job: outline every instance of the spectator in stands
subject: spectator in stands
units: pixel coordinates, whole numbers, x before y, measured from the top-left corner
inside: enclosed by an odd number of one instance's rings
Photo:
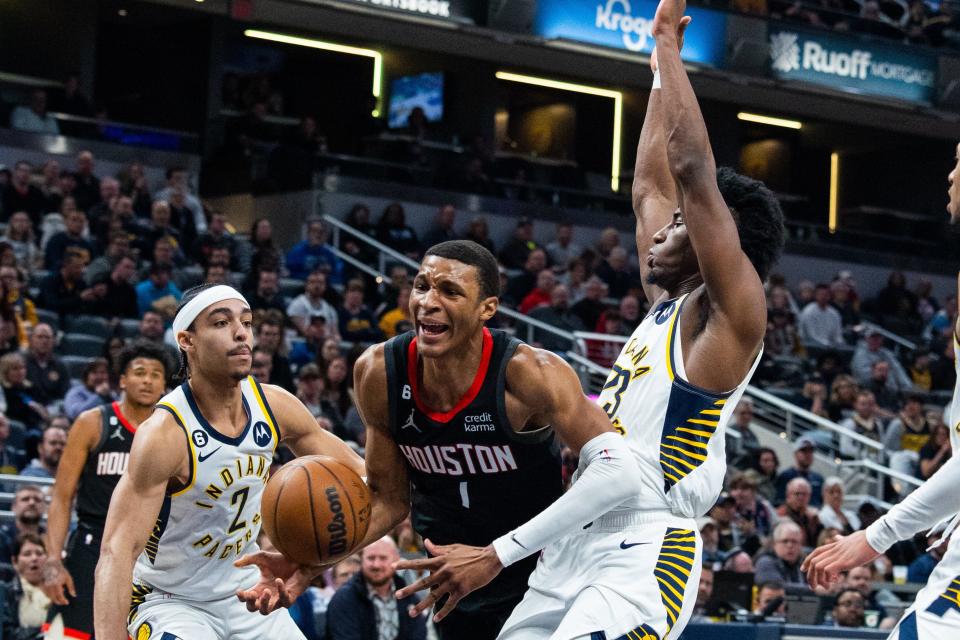
[[[272,356],[258,346],[253,349],[251,374],[256,380],[262,384],[268,384],[272,371]]]
[[[627,294],[622,297],[618,308],[621,318],[621,335],[630,336],[642,320],[641,313],[641,307],[639,299],[633,295]]]
[[[67,75],[61,88],[54,92],[50,100],[53,111],[86,117],[92,116],[94,112],[88,99],[81,91],[79,74],[74,72]]]
[[[559,281],[567,287],[571,304],[578,302],[585,296],[586,290],[586,282],[589,274],[587,270],[586,263],[581,257],[574,257],[568,264],[566,270],[561,276]]]
[[[256,340],[257,347],[263,352],[271,355],[271,374],[268,382],[282,387],[286,389],[294,389],[294,384],[289,360],[283,355],[287,352],[283,330],[283,314],[272,310],[263,314],[257,327]]]
[[[70,387],[70,375],[62,361],[54,355],[55,335],[51,326],[42,322],[34,327],[29,338],[29,348],[25,355],[27,371],[26,375],[36,394],[38,403],[46,404],[63,399]]]
[[[722,491],[715,504],[708,512],[709,517],[713,519],[716,524],[718,533],[718,551],[722,555],[740,545],[740,530],[735,522],[737,518],[736,509],[736,500],[726,491]]]
[[[229,284],[228,277],[228,271],[222,264],[208,264],[204,271],[203,284]]]
[[[896,606],[901,605],[900,601],[893,593],[886,589],[874,589],[874,582],[876,578],[876,566],[872,563],[862,566],[856,567],[848,571],[842,584],[843,588],[854,589],[863,596],[866,610],[878,612],[878,629],[891,629],[897,620],[888,616],[885,604]],[[916,582],[910,578],[908,572],[908,581]],[[920,583],[925,583],[927,578],[924,578]]]
[[[830,305],[831,294],[829,286],[821,283],[816,286],[814,301],[806,305],[801,312],[798,321],[798,327],[801,340],[804,345],[822,348],[831,348],[844,344],[842,333],[842,321],[840,313]]]
[[[915,476],[919,475],[919,451],[931,440],[932,426],[927,420],[924,410],[922,397],[918,395],[911,395],[906,398],[902,408],[895,418],[891,421],[886,430],[883,441],[885,447],[889,455],[890,467],[902,473]]]
[[[16,475],[25,464],[24,457],[24,452],[13,445],[9,441],[11,434],[11,426],[9,421],[4,413],[0,412],[0,474],[9,474]],[[7,491],[7,485],[0,484],[4,489],[2,490]],[[0,557],[0,562],[4,562],[4,558]]]
[[[612,227],[607,227],[601,231],[596,248],[597,253],[601,259],[606,259],[614,248],[619,246],[620,242],[620,235],[618,230]]]
[[[754,415],[754,402],[749,398],[743,396],[735,409],[733,416],[733,424],[728,427],[726,437],[726,451],[728,464],[738,468],[744,466],[744,461],[752,457],[755,451],[760,448],[759,440],[750,428]]]
[[[148,262],[144,264],[140,271],[139,276],[141,283],[150,278],[151,270],[154,266],[165,266],[169,271],[169,279],[179,288],[186,279],[186,275],[183,269],[178,267],[178,257],[173,243],[171,239],[167,237],[156,238],[153,247],[153,251]],[[215,256],[216,251],[213,251],[210,256]]]
[[[908,565],[907,578],[908,582],[920,584],[925,584],[943,556],[946,552],[947,544],[936,544],[939,540],[940,534],[935,534],[927,536],[927,546],[928,550],[916,558]]]
[[[274,270],[262,270],[257,274],[256,289],[244,292],[252,310],[277,310],[281,317],[285,319],[286,310],[288,306],[288,300],[282,295],[279,285],[279,273]]]
[[[12,559],[16,575],[6,594],[6,601],[2,603],[8,615],[4,617],[0,631],[0,635],[14,639],[41,638],[40,631],[45,622],[51,602],[43,591],[43,571],[47,556],[42,536],[26,532],[17,538],[13,546]]]
[[[864,616],[865,604],[863,595],[856,589],[845,588],[840,591],[836,597],[833,612],[834,627],[858,628],[864,626]]]
[[[340,249],[362,263],[372,264],[376,257],[376,251],[357,235],[344,230],[340,234]],[[370,221],[370,210],[365,204],[357,203],[351,209],[344,218],[344,222],[355,229],[363,235],[375,240],[376,234],[376,228]]]
[[[321,401],[321,397],[323,389],[323,383],[321,373],[319,367],[314,363],[304,364],[298,373],[296,384],[296,395],[315,418],[322,415]]]
[[[0,562],[10,563],[13,557],[15,544],[18,537],[27,534],[42,536],[46,530],[42,520],[46,510],[46,502],[43,491],[39,486],[30,484],[20,484],[17,488],[13,499],[11,509],[14,517],[12,522],[6,522],[0,526]]]
[[[126,344],[126,340],[122,337],[118,335],[113,335],[105,341],[101,356],[107,360],[110,374],[111,386],[118,386],[120,373],[119,366],[119,356]],[[171,362],[177,362],[179,365],[179,360],[171,360]]]
[[[327,289],[327,278],[326,273],[318,269],[309,274],[306,279],[304,292],[292,300],[284,311],[294,326],[301,335],[305,335],[312,317],[317,316],[324,316],[327,329],[331,337],[337,334],[339,321],[336,310],[324,297]]]
[[[851,296],[851,287],[843,280],[837,279],[830,284],[831,300],[831,305],[839,312],[843,326],[847,327],[856,325],[860,323],[859,304],[857,300]]]
[[[518,220],[512,239],[501,249],[498,257],[500,262],[508,269],[527,269],[529,255],[540,247],[533,239],[533,222],[528,218],[524,217]],[[544,264],[537,271],[541,270],[546,266],[546,256],[544,252]]]
[[[33,225],[28,214],[24,211],[17,211],[10,216],[5,232],[0,238],[0,242],[5,242],[11,246],[16,256],[18,265],[23,269],[29,272],[39,268],[42,262],[42,255],[37,245]]]
[[[783,583],[777,580],[760,583],[756,595],[756,603],[753,609],[753,613],[765,617],[775,616],[784,617],[786,614],[786,592]]]
[[[893,352],[883,346],[883,336],[875,327],[869,327],[865,339],[859,342],[851,362],[851,371],[861,385],[869,385],[873,376],[872,367],[878,361],[886,362],[889,367],[889,375],[885,384],[892,393],[900,393],[910,390],[913,386],[910,378],[897,359]]]
[[[306,239],[293,247],[286,255],[286,266],[291,278],[303,280],[312,272],[319,269],[327,274],[329,284],[338,285],[343,282],[343,263],[326,243],[327,237],[327,229],[322,220],[309,220],[306,227]]]
[[[777,515],[781,518],[788,518],[797,524],[802,529],[804,546],[813,546],[822,528],[817,513],[817,509],[810,506],[812,494],[811,483],[801,477],[795,477],[787,483],[785,502],[777,510]]]
[[[166,264],[151,264],[148,278],[136,286],[138,309],[141,316],[149,310],[155,309],[158,302],[171,298],[177,303],[183,294],[178,287],[171,280],[171,267]]]
[[[780,504],[785,500],[787,483],[797,477],[805,478],[810,484],[812,492],[810,503],[816,507],[820,506],[822,499],[823,476],[811,469],[814,459],[814,442],[806,437],[802,437],[794,442],[794,467],[785,470],[777,476],[776,481],[777,494],[775,503]]]
[[[414,595],[398,601],[394,595],[396,590],[407,585],[395,572],[394,565],[400,558],[396,544],[391,537],[385,537],[361,550],[362,566],[360,572],[356,574],[337,591],[329,604],[326,615],[326,636],[328,640],[426,640],[426,621],[424,616],[410,617],[406,612],[417,601]]]
[[[834,377],[832,384],[827,407],[827,411],[829,419],[835,422],[839,422],[854,412],[855,405],[859,389],[857,382],[851,375],[841,374]]]
[[[73,386],[66,395],[64,402],[64,411],[67,417],[72,421],[83,411],[113,402],[116,398],[109,381],[109,366],[106,358],[95,358],[88,363],[83,372],[81,383]]]
[[[364,303],[364,283],[360,280],[351,280],[347,285],[343,304],[338,311],[339,323],[339,332],[343,340],[351,342],[371,343],[380,341],[382,337],[379,329],[376,325],[372,312]]]
[[[141,254],[145,255],[151,252],[157,239],[168,238],[174,246],[174,252],[182,252],[183,243],[180,231],[171,224],[171,211],[170,204],[163,200],[155,200],[152,205],[150,218],[139,223],[137,233]]]
[[[874,394],[865,390],[857,393],[853,412],[850,417],[842,420],[839,424],[843,427],[879,443],[883,442],[886,431],[886,427],[880,415]],[[858,459],[871,452],[858,442],[848,436],[841,436],[839,446],[840,454],[850,459]]]
[[[142,315],[138,332],[138,338],[150,342],[160,345],[167,349],[171,362],[180,362],[181,357],[178,348],[164,341],[165,329],[164,315],[153,309],[147,311]]]
[[[241,268],[248,273],[253,273],[265,268],[279,270],[282,265],[282,259],[280,251],[275,245],[272,233],[272,224],[268,218],[258,218],[251,227],[249,241],[250,256],[245,260],[241,258]]]
[[[59,205],[63,195],[61,188],[61,176],[62,170],[60,164],[56,159],[50,158],[42,164],[40,179],[35,184],[41,192],[47,203],[46,211],[55,211],[59,209]]]
[[[536,308],[529,313],[530,317],[567,332],[582,331],[588,330],[577,316],[570,310],[568,288],[562,284],[558,284],[550,291],[550,305]],[[539,343],[543,348],[563,354],[574,346],[570,341],[560,336],[544,330],[534,330],[534,342]]]
[[[564,221],[557,224],[555,240],[549,243],[546,247],[546,251],[552,264],[561,271],[565,271],[569,266],[572,260],[579,257],[583,250],[583,247],[577,243],[573,242],[573,235],[574,229],[572,223]]]
[[[40,190],[29,181],[33,169],[30,163],[23,161],[17,161],[14,167],[10,182],[2,190],[2,200],[0,200],[0,209],[5,217],[4,221],[8,221],[14,213],[22,211],[28,214],[35,228],[39,229],[42,217],[46,212],[46,201]]]
[[[38,395],[27,378],[27,368],[23,357],[18,351],[6,354],[0,358],[0,383],[2,387],[6,415],[11,419],[21,422],[29,429],[37,429],[48,416],[46,408],[40,403]]]
[[[154,195],[155,200],[170,201],[173,191],[181,191],[184,195],[184,205],[192,212],[194,229],[197,234],[202,234],[207,231],[207,222],[202,205],[197,197],[191,194],[189,182],[189,174],[186,168],[179,166],[174,166],[166,169],[166,186]],[[213,223],[213,216],[211,216],[211,226]],[[236,253],[231,249],[231,254]]]
[[[637,287],[637,277],[629,268],[626,249],[618,246],[611,249],[608,256],[598,265],[595,272],[608,286],[610,296],[618,299],[626,295],[631,288]]]
[[[921,347],[914,352],[908,370],[908,374],[915,389],[922,392],[929,393],[934,388],[934,380],[929,349]]]
[[[554,273],[551,269],[544,269],[537,274],[536,285],[522,300],[517,308],[521,313],[528,314],[534,309],[542,306],[546,306],[550,304],[552,290],[556,285],[556,277]]]
[[[410,311],[409,305],[412,288],[410,284],[405,283],[400,287],[395,306],[382,315],[378,324],[380,330],[385,338],[388,339],[403,332],[398,329],[413,325],[413,318]]]
[[[91,230],[100,230],[107,226],[113,216],[114,208],[113,202],[120,194],[120,181],[110,176],[106,176],[101,179],[99,184],[100,196],[99,202],[91,207],[87,212]]]
[[[503,293],[502,299],[509,304],[519,305],[536,286],[541,273],[547,268],[546,252],[542,249],[538,248],[528,253],[523,269],[523,272],[509,279],[506,289]]]
[[[63,454],[67,439],[67,429],[62,425],[51,422],[43,430],[41,439],[37,447],[37,458],[33,459],[27,467],[20,472],[22,476],[54,479]]]
[[[321,370],[325,371],[329,363],[335,358],[343,355],[340,348],[340,341],[334,338],[329,337],[324,340],[321,348],[317,356],[317,363]]]
[[[456,210],[453,204],[445,204],[440,207],[436,216],[434,223],[424,236],[423,241],[424,248],[429,248],[441,242],[458,239],[454,229]]]
[[[719,531],[717,522],[711,516],[704,516],[696,519],[698,529],[701,533],[702,545],[702,561],[704,566],[711,567],[719,567],[721,562],[722,554],[719,548]]]
[[[29,105],[22,105],[13,109],[10,116],[10,125],[11,129],[54,135],[59,135],[60,131],[57,121],[47,110],[47,92],[43,89],[37,88],[31,91]]]
[[[825,480],[823,486],[823,504],[818,513],[818,517],[823,527],[836,529],[843,535],[848,535],[860,529],[860,520],[854,512],[843,508],[844,496],[843,480],[833,475]]]
[[[303,340],[294,342],[291,346],[288,358],[291,365],[295,368],[299,368],[308,363],[316,360],[324,342],[328,336],[327,320],[325,315],[316,314],[308,317]]]
[[[59,269],[62,263],[63,257],[68,249],[81,253],[84,257],[86,265],[90,262],[96,252],[96,248],[93,242],[84,237],[87,221],[86,215],[81,210],[74,210],[67,214],[65,221],[65,230],[52,236],[46,246],[45,252],[44,265],[46,269],[51,271]]]
[[[170,198],[167,202],[169,207],[169,219],[168,226],[176,231],[176,236],[182,248],[181,250],[186,256],[198,236],[192,211],[186,206],[186,195],[183,190],[176,189],[171,193]]]
[[[26,286],[23,270],[13,266],[0,266],[0,283],[7,291],[7,302],[13,311],[19,328],[24,330],[28,327],[35,327],[39,321],[35,305],[23,292]],[[26,334],[18,336],[21,345],[26,346]]]
[[[344,356],[336,356],[328,362],[326,368],[323,372],[323,399],[334,411],[328,415],[337,422],[341,422],[352,404],[349,388],[349,368],[347,360]]]
[[[110,273],[100,275],[92,281],[94,289],[99,291],[99,299],[90,305],[89,313],[110,319],[119,318],[127,318],[132,319],[138,317],[139,313],[137,290],[130,282],[135,273],[135,264],[132,256],[127,255],[122,257],[118,260]]]
[[[471,219],[467,230],[464,236],[465,239],[470,240],[479,244],[496,256],[495,245],[489,236],[489,228],[485,217],[481,216],[477,216]]]
[[[776,525],[773,532],[773,550],[762,554],[756,559],[754,579],[755,584],[761,584],[769,582],[779,582],[785,585],[800,586],[806,586],[806,580],[800,569],[803,557],[803,531],[794,521],[787,520]]]
[[[880,415],[886,419],[893,419],[900,404],[900,394],[890,389],[890,365],[885,361],[876,361],[871,367],[871,376],[868,382],[864,385],[862,389],[871,391],[876,399]]]
[[[735,514],[734,525],[738,531],[738,546],[752,556],[761,548],[765,547],[777,519],[773,509],[766,501],[758,496],[756,490],[756,474],[751,471],[733,473],[728,484],[729,492],[735,503]]]
[[[406,224],[404,208],[400,203],[394,202],[387,206],[377,224],[377,240],[398,252],[403,254],[418,261],[421,253],[421,247],[414,229]]]
[[[919,478],[926,481],[943,466],[950,459],[952,452],[949,427],[939,421],[932,429],[932,434],[930,439],[921,449],[919,453]]]
[[[76,162],[76,170],[73,175],[76,183],[73,193],[78,208],[84,211],[89,211],[91,207],[100,201],[100,179],[95,174],[95,159],[91,151],[85,150],[78,154]]]
[[[707,622],[706,611],[707,606],[711,599],[713,594],[714,576],[713,568],[709,566],[702,566],[701,573],[695,605],[691,620],[693,622]]]
[[[230,267],[234,270],[239,270],[239,264],[237,260],[236,238],[227,230],[226,217],[222,212],[212,212],[209,227],[200,232],[192,247],[191,254],[194,260],[204,266],[209,263],[212,250],[216,247],[223,247],[228,248],[232,263]]]
[[[907,289],[905,275],[899,271],[895,271],[889,276],[887,286],[878,293],[874,303],[874,309],[881,318],[881,323],[896,333],[911,334],[918,332],[921,319],[917,311],[917,296]]]

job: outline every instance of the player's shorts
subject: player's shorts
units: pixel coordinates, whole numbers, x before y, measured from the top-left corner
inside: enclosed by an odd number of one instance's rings
[[[643,639],[660,640],[670,631],[672,637],[679,637],[692,614],[700,580],[702,543],[694,521],[662,512],[630,512],[603,516],[583,529],[549,546],[543,551],[537,568],[530,578],[528,591],[502,629],[498,640],[572,640],[586,637],[595,640]]]
[[[305,640],[305,636],[296,625],[286,609],[281,609],[264,616],[257,612],[248,612],[245,604],[233,596],[224,599],[204,602],[186,599],[172,594],[156,591],[139,595],[135,588],[134,603],[128,628],[132,640],[259,640],[263,639],[296,640]]]
[[[925,587],[918,592],[914,604],[907,610],[887,640],[942,640],[960,638],[960,539],[955,532],[947,552],[935,568]]]
[[[90,638],[94,632],[93,614],[94,574],[98,562],[101,541],[99,533],[79,526],[72,535],[69,542],[64,566],[74,581],[77,597],[66,595],[69,604],[65,606],[53,605],[48,612],[47,621],[41,629],[48,640],[58,640],[65,637],[84,640]]]

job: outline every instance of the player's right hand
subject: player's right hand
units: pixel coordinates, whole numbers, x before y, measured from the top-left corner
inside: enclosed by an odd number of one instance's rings
[[[43,580],[42,589],[51,602],[56,605],[67,606],[69,602],[65,595],[64,590],[72,597],[76,597],[76,590],[72,577],[59,560],[53,559],[47,561],[43,569]]]
[[[819,587],[828,588],[839,579],[841,572],[863,565],[874,560],[881,554],[872,548],[868,542],[864,531],[859,531],[847,536],[840,536],[832,543],[816,549],[808,556],[801,567],[801,571],[805,573],[809,584],[815,588]]]
[[[249,589],[236,591],[237,598],[245,603],[249,612],[259,611],[264,616],[282,607],[289,608],[306,589],[316,575],[320,573],[322,567],[311,568],[302,566],[292,562],[278,552],[259,551],[244,556],[234,562],[234,566],[241,567],[253,565],[259,568],[261,576],[260,581]]]
[[[655,37],[674,34],[684,15],[686,4],[685,0],[660,0],[655,15],[651,31]]]

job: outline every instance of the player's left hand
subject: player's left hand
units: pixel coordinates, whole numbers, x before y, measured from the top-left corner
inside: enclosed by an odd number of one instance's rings
[[[667,35],[671,36],[675,36],[679,25],[684,15],[686,4],[685,0],[660,0],[655,15],[651,31],[655,37]]]
[[[439,622],[454,609],[459,601],[468,594],[488,584],[503,568],[493,546],[479,547],[458,544],[448,545],[434,545],[430,540],[425,540],[425,548],[434,557],[420,560],[401,560],[394,566],[398,570],[410,569],[420,571],[428,570],[430,574],[397,591],[396,596],[398,600],[425,589],[430,589],[430,593],[420,602],[410,609],[410,616],[415,617],[432,607],[446,595],[446,603],[433,617],[434,622]]]
[[[831,585],[839,579],[841,572],[863,565],[877,558],[881,554],[873,549],[868,542],[864,531],[858,531],[850,535],[838,537],[833,543],[817,548],[805,559],[800,570],[806,574],[808,583],[814,588],[821,587],[829,589]]]
[[[244,556],[234,562],[234,566],[241,567],[253,565],[259,568],[261,576],[259,582],[250,589],[236,591],[237,598],[245,603],[249,612],[259,611],[262,615],[267,615],[281,607],[288,608],[304,592],[321,568],[312,569],[298,565],[277,552],[258,551]]]

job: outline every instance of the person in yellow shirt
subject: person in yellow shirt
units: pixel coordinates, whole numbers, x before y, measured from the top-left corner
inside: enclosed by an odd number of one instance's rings
[[[397,298],[397,306],[384,314],[379,321],[379,328],[384,334],[386,339],[391,338],[398,334],[397,327],[398,323],[406,321],[412,323],[412,319],[409,308],[409,301],[412,288],[410,284],[404,284],[399,287]]]
[[[14,266],[1,266],[0,271],[0,282],[7,292],[7,300],[13,309],[17,320],[17,340],[21,347],[28,347],[28,328],[36,326],[39,322],[34,303],[22,294],[22,290],[25,284],[25,278],[23,272]]]

